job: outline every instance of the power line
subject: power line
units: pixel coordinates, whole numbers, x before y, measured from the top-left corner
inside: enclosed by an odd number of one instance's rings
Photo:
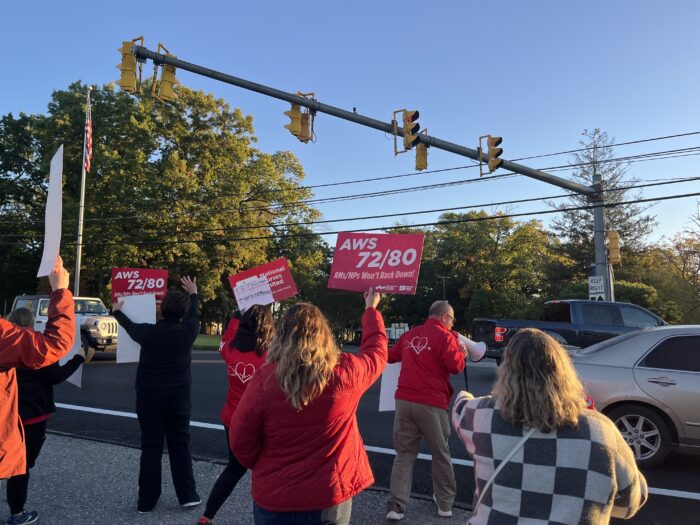
[[[511,172],[482,178],[476,178],[425,185],[348,195],[302,200],[289,203],[281,203],[264,206],[227,207],[218,209],[217,212],[234,211],[259,211],[288,208],[300,205],[322,204],[388,196],[398,194],[437,189],[508,178],[521,175]],[[608,159],[590,162],[558,165],[539,169],[545,171],[554,171],[570,169],[595,164],[602,164],[616,162],[627,162],[631,163],[649,160],[658,160],[679,157],[700,155],[700,146],[695,147],[661,151]],[[145,211],[138,215],[117,216],[98,218],[86,218],[85,222],[102,222],[106,221],[139,218],[145,213],[161,213]],[[686,133],[664,137],[632,141],[622,144],[629,144],[646,142],[663,138],[676,137],[700,134],[700,132]],[[175,212],[168,215],[172,217],[189,214],[192,212]],[[76,222],[76,219],[63,219],[63,222]],[[44,221],[32,221],[27,224],[40,224]],[[0,224],[14,224],[10,221],[0,221]],[[231,195],[220,195],[216,198],[225,198]],[[592,148],[581,148],[583,150]]]
[[[279,233],[254,237],[239,237],[233,238],[221,237],[206,239],[196,239],[165,241],[145,241],[102,243],[83,243],[83,246],[133,246],[156,245],[195,244],[218,242],[230,242],[280,239],[302,237],[318,237],[337,234],[343,232],[364,232],[419,228],[432,226],[473,222],[538,215],[545,215],[570,211],[589,210],[600,206],[599,203],[579,206],[542,210],[527,212],[493,215],[460,219],[405,225],[383,226],[381,227],[321,232]],[[700,192],[690,193],[610,203],[603,204],[605,208],[644,203],[655,202],[700,196]],[[17,245],[26,246],[26,243],[2,243],[6,245]],[[67,243],[66,246],[75,246],[75,243]]]
[[[258,225],[247,225],[227,228],[227,227],[177,231],[178,232],[167,232],[156,230],[141,230],[132,234],[151,233],[165,235],[174,235],[221,232],[229,232],[247,230],[268,229],[276,227],[285,228],[297,226],[309,226],[332,223],[397,217],[464,210],[496,206],[501,206],[558,199],[571,197],[573,194],[565,193],[555,195],[471,205],[427,210],[416,210],[405,212],[336,219],[329,219],[278,224]],[[623,188],[604,188],[600,193],[611,193],[623,190],[630,190],[696,181],[700,180],[700,176],[683,178],[663,179],[645,184],[630,185]],[[114,236],[114,233],[96,233],[85,235],[89,238]],[[16,234],[14,235],[0,235],[0,237],[26,237],[30,234]],[[131,235],[125,232],[118,232],[119,235]],[[593,191],[589,193],[599,193]]]
[[[479,204],[474,205],[422,210],[415,210],[404,212],[366,216],[286,223],[259,225],[247,225],[232,227],[209,228],[171,232],[165,232],[158,230],[141,230],[133,234],[152,233],[164,235],[176,235],[196,233],[228,232],[246,230],[266,229],[278,227],[283,228],[293,226],[308,226],[331,223],[396,217],[472,209],[485,207],[510,205],[572,197],[575,195],[568,193],[562,194]],[[690,182],[700,180],[700,176],[682,178],[676,177],[668,179],[657,179],[644,184],[633,184],[622,187],[606,188],[599,192],[591,190],[590,194],[597,193],[610,193],[622,191]],[[113,232],[108,233],[97,233],[85,234],[89,238],[114,236]],[[31,232],[23,234],[0,234],[0,237],[32,237]],[[131,235],[125,232],[118,232],[119,235]]]

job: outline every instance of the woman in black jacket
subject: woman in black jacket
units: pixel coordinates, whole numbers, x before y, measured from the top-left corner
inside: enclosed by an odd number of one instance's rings
[[[36,522],[38,518],[38,511],[25,511],[24,506],[27,500],[29,477],[29,469],[34,466],[44,442],[48,419],[55,410],[53,387],[69,378],[85,360],[84,350],[82,350],[63,365],[56,363],[38,370],[16,369],[19,395],[18,400],[19,414],[24,428],[27,468],[26,473],[9,478],[7,484],[7,500],[11,514],[6,523],[12,525],[22,525]],[[34,327],[34,317],[31,311],[25,308],[18,308],[7,317],[9,321],[21,327]]]
[[[139,479],[139,493],[137,507],[140,513],[151,512],[156,505],[161,493],[161,463],[164,441],[167,440],[171,472],[176,494],[182,507],[189,508],[201,504],[201,499],[196,490],[191,457],[189,428],[191,411],[191,353],[193,344],[199,332],[199,316],[196,280],[184,276],[181,281],[185,293],[178,291],[169,291],[161,304],[162,319],[155,324],[133,323],[121,310],[121,302],[114,306],[114,317],[134,341],[141,345],[136,381],[136,410],[141,432],[141,453]]]

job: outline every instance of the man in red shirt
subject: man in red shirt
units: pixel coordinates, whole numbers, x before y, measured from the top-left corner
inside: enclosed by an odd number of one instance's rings
[[[391,495],[388,502],[386,519],[391,520],[403,520],[410,495],[415,460],[419,452],[421,439],[425,437],[432,456],[432,470],[434,497],[440,517],[451,517],[456,490],[456,483],[448,443],[450,428],[448,406],[453,393],[450,383],[450,374],[458,374],[465,368],[465,349],[461,347],[451,331],[454,321],[454,309],[445,301],[437,301],[429,308],[429,316],[425,323],[406,332],[389,351],[388,363],[402,362],[395,396],[396,402],[394,426],[394,447],[397,453],[393,465],[390,483]]]

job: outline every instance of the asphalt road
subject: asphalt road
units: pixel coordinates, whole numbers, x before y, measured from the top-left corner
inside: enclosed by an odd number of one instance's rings
[[[656,489],[697,493],[696,499],[653,494],[648,503],[639,515],[626,523],[653,525],[700,523],[700,464],[700,456],[673,456],[659,469],[644,471],[650,486]],[[134,381],[136,364],[117,364],[112,360],[99,359],[85,366],[83,373],[83,389],[78,389],[69,383],[56,387],[56,401],[65,404],[124,412],[133,414],[135,403]],[[133,418],[86,412],[63,408],[51,418],[49,428],[58,432],[136,447],[139,443],[139,431],[137,421]],[[194,351],[193,356],[193,404],[192,421],[220,426],[219,413],[225,397],[227,385],[225,369],[216,352]],[[378,487],[387,487],[393,458],[389,452],[392,448],[393,412],[378,413],[379,385],[378,381],[364,396],[358,411],[358,419],[365,446],[388,450],[384,452],[370,452],[370,458]],[[226,456],[226,443],[223,431],[209,428],[192,427],[193,454],[198,459],[224,461]],[[488,394],[495,378],[496,368],[492,361],[470,365],[468,376],[470,391],[476,395]],[[473,472],[470,466],[456,464],[455,469],[458,482],[457,506],[470,508],[473,490]],[[432,495],[430,462],[419,460],[416,465],[413,486],[414,493]],[[450,444],[453,460],[470,461],[462,444],[452,435]],[[460,375],[452,378],[454,390],[464,389],[464,377]]]

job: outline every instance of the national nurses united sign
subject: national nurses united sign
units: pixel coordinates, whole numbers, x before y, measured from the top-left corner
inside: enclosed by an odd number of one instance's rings
[[[336,289],[355,291],[364,291],[373,286],[377,292],[399,294],[415,294],[420,266],[424,238],[423,234],[376,234],[343,232],[338,235],[328,287]]]

